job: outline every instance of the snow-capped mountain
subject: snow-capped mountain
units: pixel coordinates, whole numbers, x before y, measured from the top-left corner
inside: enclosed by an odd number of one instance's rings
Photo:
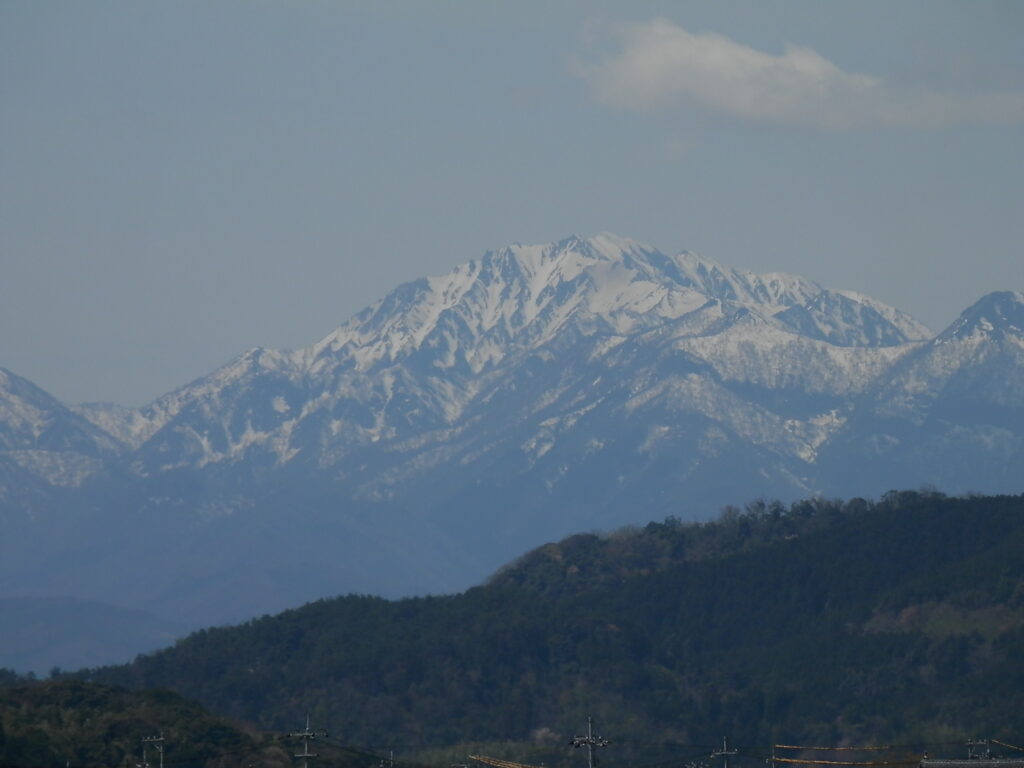
[[[258,348],[139,410],[96,405],[67,408],[51,399],[32,416],[11,385],[0,391],[0,470],[13,460],[10,479],[0,472],[11,516],[27,477],[76,515],[75,534],[60,533],[52,551],[133,552],[131,584],[119,573],[86,574],[41,556],[50,570],[3,571],[14,592],[102,599],[120,586],[120,604],[153,610],[158,600],[180,620],[223,621],[344,590],[402,593],[463,588],[529,547],[568,533],[676,516],[695,517],[760,496],[791,498],[816,493],[870,494],[928,483],[947,490],[1018,491],[1024,472],[1024,355],[1021,293],[991,294],[938,336],[901,311],[858,293],[830,290],[800,276],[743,273],[690,253],[669,256],[634,241],[602,234],[540,246],[510,245],[438,276],[401,285],[309,347],[292,352]],[[87,456],[74,481],[61,480],[42,459],[16,460],[24,450]],[[43,441],[44,412],[61,415],[64,443]],[[103,524],[109,540],[97,545],[87,532]]]
[[[831,456],[821,462],[823,481],[848,493],[852,483],[841,478],[861,474],[894,487],[902,477],[914,477],[931,484],[967,490],[1011,490],[1024,484],[1024,345],[1024,294],[1017,292],[995,292],[984,297],[962,313],[956,321],[936,337],[907,354],[881,376],[860,408],[830,446]],[[854,466],[859,470],[853,475],[848,471]]]
[[[0,367],[0,461],[18,466],[45,482],[57,486],[78,486],[100,468],[105,458],[116,455],[122,447],[117,439],[68,408],[31,382]],[[8,485],[0,493],[16,491]]]
[[[1024,406],[1024,377],[1019,376],[1024,366],[1024,294],[1017,292],[995,292],[984,297],[968,309],[948,328],[896,368],[880,392],[877,412],[918,421],[928,417],[939,404],[953,399],[1015,410]]]
[[[142,411],[113,415],[81,411],[137,449],[134,467],[144,475],[171,469],[254,460],[280,465],[295,461],[334,465],[354,447],[457,426],[465,411],[524,359],[577,338],[581,343],[598,342],[597,356],[624,342],[647,343],[645,333],[671,334],[714,366],[759,367],[762,360],[707,354],[707,338],[720,338],[748,349],[751,334],[770,343],[761,351],[783,359],[790,374],[815,379],[808,387],[856,387],[866,383],[864,369],[893,356],[844,351],[866,347],[894,346],[928,337],[925,328],[906,315],[865,297],[831,292],[803,278],[778,274],[756,275],[729,269],[691,254],[668,257],[639,243],[607,235],[587,239],[573,238],[548,246],[511,246],[461,266],[446,275],[404,284],[309,348],[292,353],[255,349],[211,375],[164,397]],[[802,374],[799,355],[816,359],[815,369]],[[776,380],[768,386],[788,386],[791,382]],[[843,366],[858,368],[850,377]],[[826,386],[823,375],[836,380]]]

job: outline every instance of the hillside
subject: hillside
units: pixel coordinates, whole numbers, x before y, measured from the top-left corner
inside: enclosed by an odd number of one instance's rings
[[[291,764],[280,742],[258,735],[209,714],[199,706],[168,691],[129,692],[122,689],[70,680],[54,680],[44,683],[0,688],[0,766],[134,766],[143,760],[142,739],[162,736],[166,765],[211,768],[246,765],[272,768]],[[160,762],[155,742],[147,747],[149,762],[155,766]]]
[[[503,742],[522,759],[546,745],[548,758],[593,714],[607,737],[617,737],[619,759],[648,756],[668,743],[716,744],[723,735],[747,744],[889,740],[934,744],[981,734],[1014,742],[1024,727],[1024,496],[947,498],[938,493],[889,493],[880,501],[756,503],[704,525],[668,520],[606,536],[578,535],[531,552],[484,584],[458,595],[397,600],[352,596],[322,601],[235,627],[205,630],[128,666],[93,670],[84,676],[138,688],[171,687],[218,712],[272,729],[286,728],[309,709],[315,720],[354,743],[411,751],[477,742]]]

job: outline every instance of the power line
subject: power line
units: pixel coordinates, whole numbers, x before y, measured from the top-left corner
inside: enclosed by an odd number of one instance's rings
[[[773,746],[777,749],[799,750],[816,751],[890,751],[897,748],[892,745],[852,746],[805,746],[777,744]]]
[[[809,765],[852,766],[885,766],[908,765],[915,765],[919,763],[920,759],[899,761],[842,761],[789,758],[775,757],[772,762],[779,763]]]
[[[990,739],[990,742],[998,745],[1018,751],[1024,751],[1024,748],[1010,744],[994,739]]]

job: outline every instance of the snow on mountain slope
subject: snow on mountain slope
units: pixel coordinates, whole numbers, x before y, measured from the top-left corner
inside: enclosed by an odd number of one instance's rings
[[[752,384],[766,389],[798,391],[806,393],[828,393],[844,397],[862,393],[897,360],[919,345],[908,343],[897,346],[879,346],[875,347],[836,345],[812,335],[802,335],[743,309],[740,319],[718,333],[697,335],[682,334],[675,342],[676,348],[701,357],[724,379]]]
[[[864,346],[888,346],[901,344],[909,340],[922,340],[932,337],[928,329],[908,316],[880,303],[850,292],[823,292],[801,305],[793,306],[779,312],[774,316],[801,334],[837,345],[849,347]]]
[[[726,267],[712,260],[685,251],[675,258],[674,262],[679,270],[680,281],[690,285],[709,297],[748,304],[761,305],[770,309],[773,313],[787,307],[802,305],[812,300],[824,290],[820,285],[804,278],[780,273],[768,273],[761,275]]]
[[[829,291],[816,283],[801,277],[779,273],[757,274],[725,267],[711,260],[688,252],[675,257],[681,279],[709,297],[756,307],[780,320],[799,333],[844,346],[884,346],[930,338],[932,334],[928,328],[910,316],[879,301],[852,291]]]
[[[906,340],[915,341],[927,340],[933,337],[934,333],[931,329],[908,314],[892,307],[882,302],[857,292],[845,290],[838,290],[836,294],[872,312],[876,313],[886,322],[890,323]]]
[[[984,296],[934,339],[915,347],[880,376],[862,404],[828,443],[818,464],[822,483],[848,493],[854,478],[872,489],[927,484],[951,491],[1020,492],[1024,467],[1024,295],[1017,292],[999,292]]]
[[[70,406],[70,410],[130,448],[136,448],[152,433],[151,420],[146,417],[141,409],[130,408],[107,402],[83,403]]]
[[[4,369],[0,369],[0,450],[8,460],[55,486],[77,486],[101,469],[106,461],[118,455],[123,446],[109,434],[73,412],[34,384]]]
[[[623,333],[692,311],[707,300],[695,290],[667,279],[656,263],[663,256],[638,243],[606,235],[587,240],[572,238],[547,246],[511,246],[485,255],[482,259],[461,266],[445,276],[420,280],[403,286],[352,319],[313,347],[311,369],[315,372],[339,360],[351,360],[363,371],[382,361],[393,361],[423,349],[430,351],[431,365],[441,369],[464,367],[468,372],[479,373],[520,349],[542,346],[570,323],[599,317],[607,327]]]
[[[701,308],[709,298],[756,308],[770,315],[801,306],[825,323],[824,316],[832,317],[831,326],[843,322],[842,313],[858,309],[876,314],[878,325],[891,325],[880,338],[862,340],[866,344],[896,344],[928,337],[927,330],[903,313],[852,293],[834,294],[803,278],[779,274],[757,275],[730,269],[687,252],[671,258],[637,242],[605,234],[586,240],[575,237],[547,246],[511,246],[464,265],[445,276],[408,283],[353,318],[312,348],[314,371],[328,354],[351,359],[363,370],[384,359],[393,361],[426,345],[445,352],[434,356],[433,364],[444,369],[462,361],[476,374],[517,348],[540,346],[571,322],[622,335],[649,328]],[[861,325],[864,317],[850,316],[846,325]]]
[[[940,401],[951,398],[981,402],[1017,409],[1024,408],[1024,320],[1024,294],[1017,292],[997,292],[985,296],[961,314],[957,320],[893,371],[878,395],[877,413],[919,421]]]
[[[924,328],[898,311],[856,294],[831,292],[804,278],[779,274],[758,275],[731,269],[687,252],[671,257],[635,241],[606,234],[587,239],[572,237],[550,245],[515,245],[488,253],[443,275],[405,283],[309,348],[292,353],[259,349],[135,412],[91,411],[92,418],[138,450],[134,466],[142,474],[242,460],[261,454],[260,462],[281,465],[299,457],[325,467],[339,463],[358,446],[390,441],[456,424],[467,408],[499,376],[525,358],[565,337],[641,340],[642,334],[660,329],[679,338],[678,346],[708,361],[721,377],[771,388],[789,387],[847,395],[861,390],[903,351],[903,344],[920,337]]]
[[[30,449],[67,451],[80,451],[86,453],[116,453],[121,447],[106,434],[75,414],[50,395],[26,379],[0,368],[0,450]]]

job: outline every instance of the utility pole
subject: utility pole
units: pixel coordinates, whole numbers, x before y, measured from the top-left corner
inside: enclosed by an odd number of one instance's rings
[[[308,760],[319,756],[318,753],[309,753],[309,742],[319,737],[324,739],[327,735],[327,732],[322,730],[316,732],[310,731],[309,716],[307,712],[305,730],[291,733],[287,735],[292,738],[301,738],[303,741],[303,751],[294,755],[295,758],[303,759],[302,768],[309,768]]]
[[[981,740],[971,739],[966,742],[968,749],[968,759],[979,759],[990,757],[989,744],[988,740]],[[984,747],[984,754],[974,754],[974,747]]]
[[[147,746],[152,743],[159,752],[159,768],[163,768],[163,759],[164,747],[163,749],[164,738],[161,731],[159,737],[143,737],[141,740],[143,747],[143,763],[137,764],[137,768],[150,768],[147,757]]]
[[[588,729],[587,736],[583,737],[574,737],[570,742],[571,746],[578,748],[582,746],[586,746],[588,751],[588,768],[596,768],[598,761],[594,754],[595,747],[606,747],[609,743],[607,740],[593,734],[592,723],[592,718],[588,716]]]
[[[714,751],[709,756],[713,758],[718,757],[723,757],[723,768],[729,768],[729,757],[739,754],[737,749],[728,750],[727,739],[723,737],[723,742],[722,749]]]

